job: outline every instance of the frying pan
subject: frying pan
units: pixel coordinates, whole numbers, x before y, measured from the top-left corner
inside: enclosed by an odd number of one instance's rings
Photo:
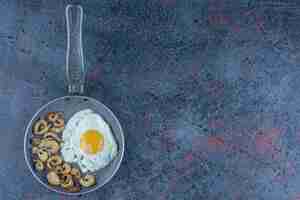
[[[66,14],[67,30],[67,43],[66,66],[66,74],[68,86],[68,96],[60,97],[49,102],[40,108],[34,115],[27,126],[24,141],[24,148],[25,160],[30,171],[37,181],[50,190],[67,195],[80,195],[88,193],[100,188],[110,180],[115,174],[119,168],[124,154],[124,136],[122,128],[118,120],[111,110],[103,104],[95,99],[82,95],[84,94],[85,74],[82,45],[82,30],[83,10],[80,5],[68,5],[65,10]],[[112,131],[118,147],[118,151],[117,155],[108,166],[95,172],[97,183],[96,185],[90,188],[82,188],[80,192],[74,193],[70,193],[58,187],[50,186],[47,182],[46,176],[36,172],[33,168],[34,165],[31,154],[31,146],[30,141],[33,136],[32,131],[33,123],[38,120],[41,116],[45,116],[49,112],[58,111],[64,113],[64,117],[67,121],[74,114],[79,111],[87,108],[91,109],[103,117],[106,122],[110,125]]]

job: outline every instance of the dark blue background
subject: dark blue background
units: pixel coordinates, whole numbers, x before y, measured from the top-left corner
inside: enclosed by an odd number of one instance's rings
[[[87,0],[79,1],[84,9],[83,43],[87,70],[88,88],[87,94],[101,101],[113,110],[123,125],[127,142],[124,162],[114,179],[98,191],[80,198],[88,200],[219,200],[300,200],[300,124],[300,67],[300,4],[295,1],[268,0],[209,0]],[[72,1],[54,0],[0,0],[0,7],[0,156],[0,200],[76,200],[80,197],[68,197],[60,196],[46,190],[34,180],[25,164],[23,156],[23,138],[26,125],[37,109],[50,100],[66,94],[64,67],[65,63],[66,33],[64,13],[65,6]]]

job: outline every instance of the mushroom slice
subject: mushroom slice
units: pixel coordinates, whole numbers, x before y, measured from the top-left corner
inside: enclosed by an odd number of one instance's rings
[[[56,133],[50,132],[46,133],[45,133],[43,137],[43,138],[51,140],[52,139],[56,140],[57,142],[61,142],[61,140]]]
[[[49,139],[43,139],[39,145],[39,148],[44,149],[45,149],[49,152],[53,154],[59,153],[58,152],[60,148],[59,144],[55,140]]]
[[[56,186],[60,185],[60,181],[59,176],[54,172],[52,171],[47,174],[47,179],[49,183],[50,184]]]
[[[50,169],[52,169],[57,166],[62,164],[62,162],[63,162],[61,157],[57,155],[53,155],[55,156],[51,156],[48,160],[47,163],[47,167]]]
[[[64,163],[62,167],[63,171],[63,174],[66,175],[70,173],[71,171],[71,167],[68,163]]]
[[[63,174],[63,170],[62,166],[59,165],[54,167],[56,168],[54,169],[55,173],[59,175]]]
[[[55,121],[59,118],[59,114],[56,112],[50,112],[46,115],[46,119],[51,122],[53,122]]]
[[[72,176],[70,175],[63,175],[61,181],[61,186],[64,188],[69,188],[73,186],[74,184],[73,179],[72,181]]]
[[[81,178],[81,174],[79,169],[77,168],[72,168],[71,172],[71,176],[72,174],[75,178],[80,179]]]
[[[85,176],[80,179],[80,185],[84,187],[88,187],[92,186],[96,183],[96,179],[94,175],[89,175],[89,174]]]
[[[46,150],[42,149],[38,149],[37,152],[37,154],[40,160],[43,162],[47,161],[48,157],[48,154]]]
[[[64,127],[65,123],[64,124],[64,119],[63,118],[60,118],[56,119],[53,123],[54,127],[58,127],[59,128]]]
[[[43,119],[41,119],[37,121],[34,125],[33,129],[33,133],[37,135],[42,135],[48,131],[49,129],[49,127],[47,121]]]
[[[44,169],[44,165],[42,161],[41,160],[37,160],[35,164],[35,169],[37,169],[39,171],[43,171]]]

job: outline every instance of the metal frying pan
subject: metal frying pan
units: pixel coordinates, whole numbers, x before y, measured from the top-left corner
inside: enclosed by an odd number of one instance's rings
[[[119,168],[124,154],[124,137],[121,125],[118,120],[110,109],[100,102],[90,97],[83,96],[84,91],[85,73],[82,48],[82,28],[83,10],[81,6],[77,5],[68,5],[66,8],[67,34],[67,46],[66,67],[66,71],[69,95],[52,100],[38,110],[32,118],[27,127],[24,140],[24,148],[25,160],[32,174],[38,182],[50,190],[63,194],[70,195],[79,195],[91,192],[99,188],[109,181],[112,178]],[[74,113],[87,108],[91,109],[103,117],[105,121],[109,124],[114,135],[118,148],[118,154],[108,166],[96,172],[96,177],[97,183],[94,187],[88,188],[82,188],[80,192],[74,193],[69,193],[58,187],[50,186],[47,182],[46,177],[39,174],[33,169],[33,161],[31,155],[31,150],[30,139],[33,137],[32,130],[33,123],[42,116],[49,112],[58,111],[63,112],[66,122]]]

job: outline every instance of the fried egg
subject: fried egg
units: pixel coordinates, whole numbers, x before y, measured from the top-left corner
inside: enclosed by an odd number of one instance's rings
[[[74,114],[67,123],[62,135],[63,143],[61,150],[64,161],[72,163],[77,163],[83,173],[88,172],[88,171],[93,172],[102,168],[108,165],[114,158],[117,154],[117,145],[109,125],[105,121],[102,117],[93,111],[89,109],[85,109]]]

